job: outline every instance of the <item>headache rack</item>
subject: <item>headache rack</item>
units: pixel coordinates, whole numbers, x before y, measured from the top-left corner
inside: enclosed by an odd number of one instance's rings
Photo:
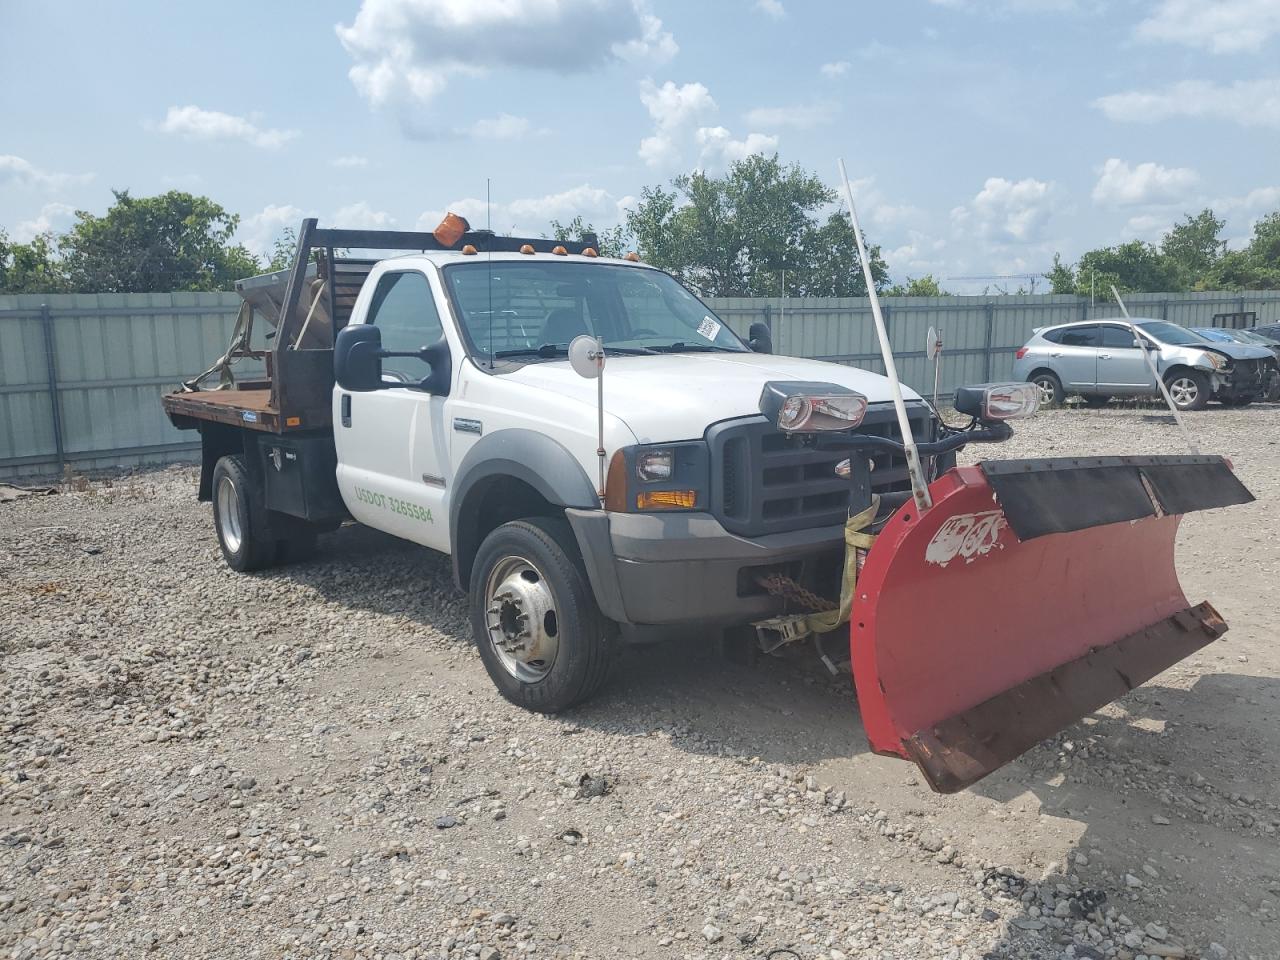
[[[595,237],[587,234],[579,241],[499,236],[489,231],[474,231],[459,217],[463,229],[453,243],[443,243],[436,232],[322,229],[313,217],[302,222],[291,267],[238,281],[235,286],[244,301],[227,352],[208,369],[162,400],[173,425],[185,429],[198,427],[200,421],[220,422],[272,433],[323,428],[332,425],[333,337],[349,323],[359,290],[380,258],[351,257],[349,251],[394,251],[398,252],[461,251],[469,245],[479,252],[519,252],[526,244],[545,254],[560,246],[573,255],[598,245]],[[240,359],[262,360],[266,368],[265,379],[236,381],[231,368]],[[267,349],[253,349],[250,344],[255,323],[261,319],[273,327]],[[216,375],[218,383],[206,386]]]

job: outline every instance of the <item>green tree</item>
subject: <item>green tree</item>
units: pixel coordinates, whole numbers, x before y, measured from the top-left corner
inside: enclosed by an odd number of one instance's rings
[[[1108,293],[1113,283],[1121,292],[1161,292],[1181,289],[1178,268],[1151,243],[1135,240],[1121,245],[1089,251],[1082,255],[1075,269],[1076,291],[1080,296],[1089,296],[1092,289],[1099,298]]]
[[[583,241],[587,235],[595,235],[597,240],[597,252],[606,257],[620,257],[625,253],[628,234],[625,225],[619,225],[599,231],[590,223],[584,221],[581,215],[576,215],[569,223],[564,224],[554,219],[550,221],[553,238],[560,242]]]
[[[1255,224],[1253,235],[1249,243],[1243,250],[1226,252],[1219,260],[1208,283],[1219,289],[1280,289],[1280,211],[1275,211],[1263,217]]]
[[[258,273],[262,265],[242,246],[231,241],[240,219],[210,199],[175,190],[149,198],[134,198],[126,191],[112,191],[116,201],[101,218],[82,210],[76,213],[77,221],[61,241],[70,283],[75,290],[101,292],[185,291],[230,289],[236,279]]]
[[[930,274],[918,278],[907,277],[905,283],[898,283],[888,288],[884,293],[888,296],[938,297],[948,295],[937,279]]]
[[[1054,257],[1053,266],[1045,275],[1046,279],[1050,281],[1051,293],[1056,294],[1075,294],[1077,290],[1076,275],[1073,265],[1064,263],[1059,253],[1055,253]]]
[[[58,255],[56,239],[48,232],[36,236],[29,243],[21,244],[11,242],[4,231],[0,228],[0,293],[50,293],[65,292],[68,288],[64,266]]]
[[[1160,252],[1177,271],[1180,290],[1204,285],[1212,276],[1215,269],[1227,246],[1220,236],[1226,225],[1225,221],[1217,218],[1211,209],[1207,208],[1195,216],[1187,215],[1166,234],[1161,243]]]
[[[286,227],[273,243],[271,253],[265,268],[268,273],[286,269],[292,265],[297,248],[297,240],[296,231],[290,227]]]
[[[711,296],[851,296],[866,292],[849,220],[838,213],[821,216],[837,195],[819,179],[796,165],[783,165],[777,157],[752,156],[737,162],[720,178],[697,172],[673,178],[670,189],[645,187],[638,204],[628,212],[626,225],[643,258]],[[878,289],[887,281],[887,270],[877,248],[871,248],[872,272]]]

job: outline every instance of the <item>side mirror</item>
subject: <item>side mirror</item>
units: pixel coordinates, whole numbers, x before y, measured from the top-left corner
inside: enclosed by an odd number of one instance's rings
[[[430,373],[417,384],[417,388],[429,394],[437,396],[447,396],[451,388],[452,363],[450,349],[446,338],[442,336],[437,342],[424,348],[417,354],[430,368]]]
[[[355,392],[370,392],[398,385],[384,381],[382,375],[382,359],[389,357],[413,357],[429,365],[429,373],[418,382],[405,382],[403,386],[415,388],[432,395],[447,395],[450,391],[452,370],[451,353],[446,338],[442,336],[437,342],[414,351],[387,351],[382,349],[380,329],[374,325],[359,324],[346,327],[340,331],[335,342],[334,357],[335,380],[343,389]]]
[[[751,324],[749,330],[749,346],[752,351],[765,354],[772,354],[773,346],[771,332],[767,324],[758,321]]]
[[[358,324],[345,327],[338,333],[334,348],[334,364],[335,380],[342,389],[354,392],[368,392],[383,389],[386,385],[382,382],[381,361],[384,354],[381,348],[381,332],[375,325]]]

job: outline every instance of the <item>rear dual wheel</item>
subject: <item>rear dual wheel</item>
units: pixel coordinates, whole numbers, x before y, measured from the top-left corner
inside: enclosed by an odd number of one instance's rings
[[[249,572],[281,563],[297,562],[306,559],[315,551],[318,530],[306,522],[288,518],[274,523],[265,505],[262,488],[249,474],[242,455],[223,456],[215,466],[212,481],[214,522],[221,550],[228,565],[237,572]]]

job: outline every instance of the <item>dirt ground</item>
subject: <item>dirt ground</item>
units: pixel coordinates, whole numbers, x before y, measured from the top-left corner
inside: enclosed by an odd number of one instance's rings
[[[951,797],[932,795],[909,764],[868,754],[850,686],[807,663],[728,664],[708,643],[629,650],[598,699],[564,717],[528,716],[496,696],[468,640],[464,600],[452,588],[447,559],[358,527],[326,536],[314,561],[250,576],[233,574],[219,559],[208,507],[194,501],[194,472],[182,467],[0,505],[0,948],[4,956],[445,958],[558,957],[1045,958],[1138,957],[1274,958],[1280,956],[1280,662],[1274,623],[1280,583],[1280,406],[1239,410],[1214,409],[1188,418],[1204,449],[1229,456],[1258,502],[1188,517],[1180,534],[1179,569],[1190,600],[1211,599],[1232,626],[1226,637],[969,790]],[[999,456],[1184,452],[1173,426],[1151,412],[1067,410],[1041,414]]]

